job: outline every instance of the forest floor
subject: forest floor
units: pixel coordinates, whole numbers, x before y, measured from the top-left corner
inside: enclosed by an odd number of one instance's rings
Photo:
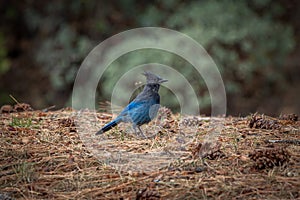
[[[142,127],[146,135],[156,133],[150,138],[144,138],[126,133],[126,127],[120,126],[99,136],[95,136],[95,132],[112,118],[111,114],[90,111],[78,112],[68,108],[56,111],[34,111],[23,106],[12,109],[2,109],[0,116],[0,199],[300,199],[300,124],[296,115],[286,115],[275,118],[259,114],[255,114],[242,118],[238,117],[212,118],[197,116],[182,116],[173,114],[166,108],[161,109],[157,121]],[[222,124],[221,130],[214,124]],[[87,121],[94,118],[93,122]]]

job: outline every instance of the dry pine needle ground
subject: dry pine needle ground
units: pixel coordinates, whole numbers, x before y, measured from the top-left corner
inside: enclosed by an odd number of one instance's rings
[[[212,144],[205,143],[204,139],[211,131],[208,126],[210,118],[188,117],[180,120],[178,115],[174,115],[167,109],[163,107],[162,112],[166,113],[165,118],[158,116],[162,128],[157,137],[143,140],[122,134],[122,127],[107,133],[107,135],[111,134],[115,144],[125,145],[135,151],[147,151],[150,147],[149,143],[154,140],[170,138],[178,134],[178,126],[184,127],[180,131],[195,138],[183,150],[185,155],[164,168],[149,172],[117,171],[97,160],[87,149],[80,139],[74,117],[75,110],[65,109],[53,112],[48,112],[12,109],[3,109],[0,118],[0,199],[163,199],[300,199],[300,143],[299,122],[294,115],[275,118],[257,114],[244,118],[237,118],[229,117],[225,119],[224,126],[221,133]],[[112,118],[110,114],[98,113],[97,117],[98,121],[95,130]],[[195,132],[188,131],[190,126],[197,127]],[[205,154],[200,153],[205,148]]]

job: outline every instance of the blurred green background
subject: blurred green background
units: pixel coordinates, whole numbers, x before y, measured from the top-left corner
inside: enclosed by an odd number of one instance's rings
[[[75,0],[63,1],[35,1],[31,0],[17,1],[0,0],[0,105],[13,103],[10,94],[20,101],[30,103],[34,109],[40,109],[53,105],[57,108],[70,106],[70,98],[76,73],[83,60],[96,45],[113,35],[126,30],[139,27],[152,26],[169,28],[185,33],[200,43],[205,48],[215,61],[222,75],[226,87],[228,110],[229,115],[244,115],[258,111],[272,115],[277,115],[281,113],[300,113],[299,95],[300,97],[300,48],[299,44],[300,36],[300,1],[294,0],[287,1],[283,0],[256,0],[248,1],[244,0],[228,1],[203,0],[199,1],[169,0],[161,1],[131,0],[96,1]],[[109,100],[114,85],[120,76],[132,67],[149,62],[158,62],[174,67],[184,75],[194,87],[201,102],[201,114],[210,114],[210,101],[208,92],[204,82],[187,62],[177,56],[156,50],[143,50],[123,56],[114,62],[105,73],[98,91],[99,102]],[[170,98],[163,98],[163,104],[178,112],[178,102],[172,94]],[[171,94],[166,88],[162,88],[161,95]]]

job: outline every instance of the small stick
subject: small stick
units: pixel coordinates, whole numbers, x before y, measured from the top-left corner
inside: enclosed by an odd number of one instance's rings
[[[15,103],[20,104],[11,94],[9,95],[11,99],[15,101]]]
[[[285,143],[289,144],[300,145],[300,140],[266,140],[266,142],[273,143]]]
[[[45,108],[41,111],[46,112],[47,112],[52,109],[56,107],[57,106],[53,105],[52,106]]]

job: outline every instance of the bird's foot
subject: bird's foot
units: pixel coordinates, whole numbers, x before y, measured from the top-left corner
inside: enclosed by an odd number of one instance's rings
[[[137,126],[137,127],[139,131],[138,133],[136,130],[136,128],[134,128],[134,129],[136,136],[137,136],[144,139],[148,139],[148,138],[143,132],[139,126]]]

